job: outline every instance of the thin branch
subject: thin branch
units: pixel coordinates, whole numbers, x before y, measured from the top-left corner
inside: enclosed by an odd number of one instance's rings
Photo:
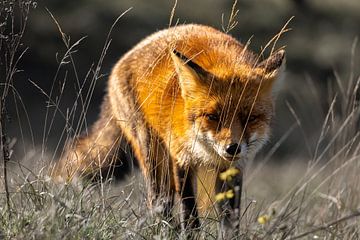
[[[169,18],[169,23],[168,27],[171,27],[172,26],[172,22],[174,17],[177,4],[177,0],[175,0],[173,7],[171,11],[170,20]]]
[[[11,213],[10,196],[8,180],[7,164],[10,160],[10,148],[8,138],[6,132],[6,128],[5,126],[7,118],[6,110],[5,105],[5,98],[4,98],[2,99],[1,100],[0,106],[1,112],[0,118],[1,138],[1,144],[3,152],[3,171],[5,190],[6,198],[6,202],[9,213],[9,218],[11,217]]]
[[[302,233],[291,238],[289,240],[299,239],[309,235],[318,231],[325,230],[333,226],[345,221],[349,220],[353,218],[358,217],[360,216],[360,209],[359,209],[353,213],[349,215],[336,220],[326,224],[322,226],[317,227],[309,231]]]

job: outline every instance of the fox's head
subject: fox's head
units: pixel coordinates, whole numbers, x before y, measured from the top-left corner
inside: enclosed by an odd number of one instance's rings
[[[269,138],[270,131],[269,127],[273,114],[273,93],[274,83],[279,77],[284,67],[285,51],[281,50],[273,54],[263,62],[257,64],[252,61],[251,65],[245,61],[229,66],[224,66],[207,69],[199,62],[190,59],[175,50],[172,55],[178,77],[181,94],[185,104],[185,114],[192,127],[188,133],[192,138],[192,150],[194,155],[210,163],[217,160],[228,162],[249,159],[256,153]]]

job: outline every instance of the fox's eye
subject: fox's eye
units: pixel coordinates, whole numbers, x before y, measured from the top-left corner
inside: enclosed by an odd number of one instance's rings
[[[219,121],[219,116],[215,114],[207,114],[206,116],[208,120],[213,121]]]
[[[251,115],[248,120],[248,122],[252,122],[256,121],[258,117],[253,115]]]

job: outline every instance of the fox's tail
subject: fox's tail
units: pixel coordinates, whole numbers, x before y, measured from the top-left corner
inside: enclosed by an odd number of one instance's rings
[[[113,175],[117,178],[123,178],[134,162],[132,151],[123,135],[120,127],[111,112],[111,107],[107,96],[105,96],[102,106],[100,118],[97,121],[92,127],[89,134],[80,136],[73,139],[67,143],[64,155],[60,159],[54,166],[50,173],[57,181],[71,181],[75,177],[81,176],[90,178],[92,180],[101,180]]]

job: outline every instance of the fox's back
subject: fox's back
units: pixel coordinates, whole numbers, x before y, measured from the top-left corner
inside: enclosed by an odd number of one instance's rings
[[[163,74],[174,73],[174,67],[170,60],[170,50],[175,49],[189,57],[196,58],[196,62],[205,69],[218,75],[225,74],[231,75],[231,69],[235,70],[236,66],[242,63],[255,63],[253,54],[245,49],[243,45],[229,35],[207,26],[192,24],[187,25],[182,25],[159,31],[151,35],[143,40],[130,51],[124,55],[118,63],[116,69],[130,71],[134,74],[133,79],[140,80],[146,75],[150,80],[152,74]]]

